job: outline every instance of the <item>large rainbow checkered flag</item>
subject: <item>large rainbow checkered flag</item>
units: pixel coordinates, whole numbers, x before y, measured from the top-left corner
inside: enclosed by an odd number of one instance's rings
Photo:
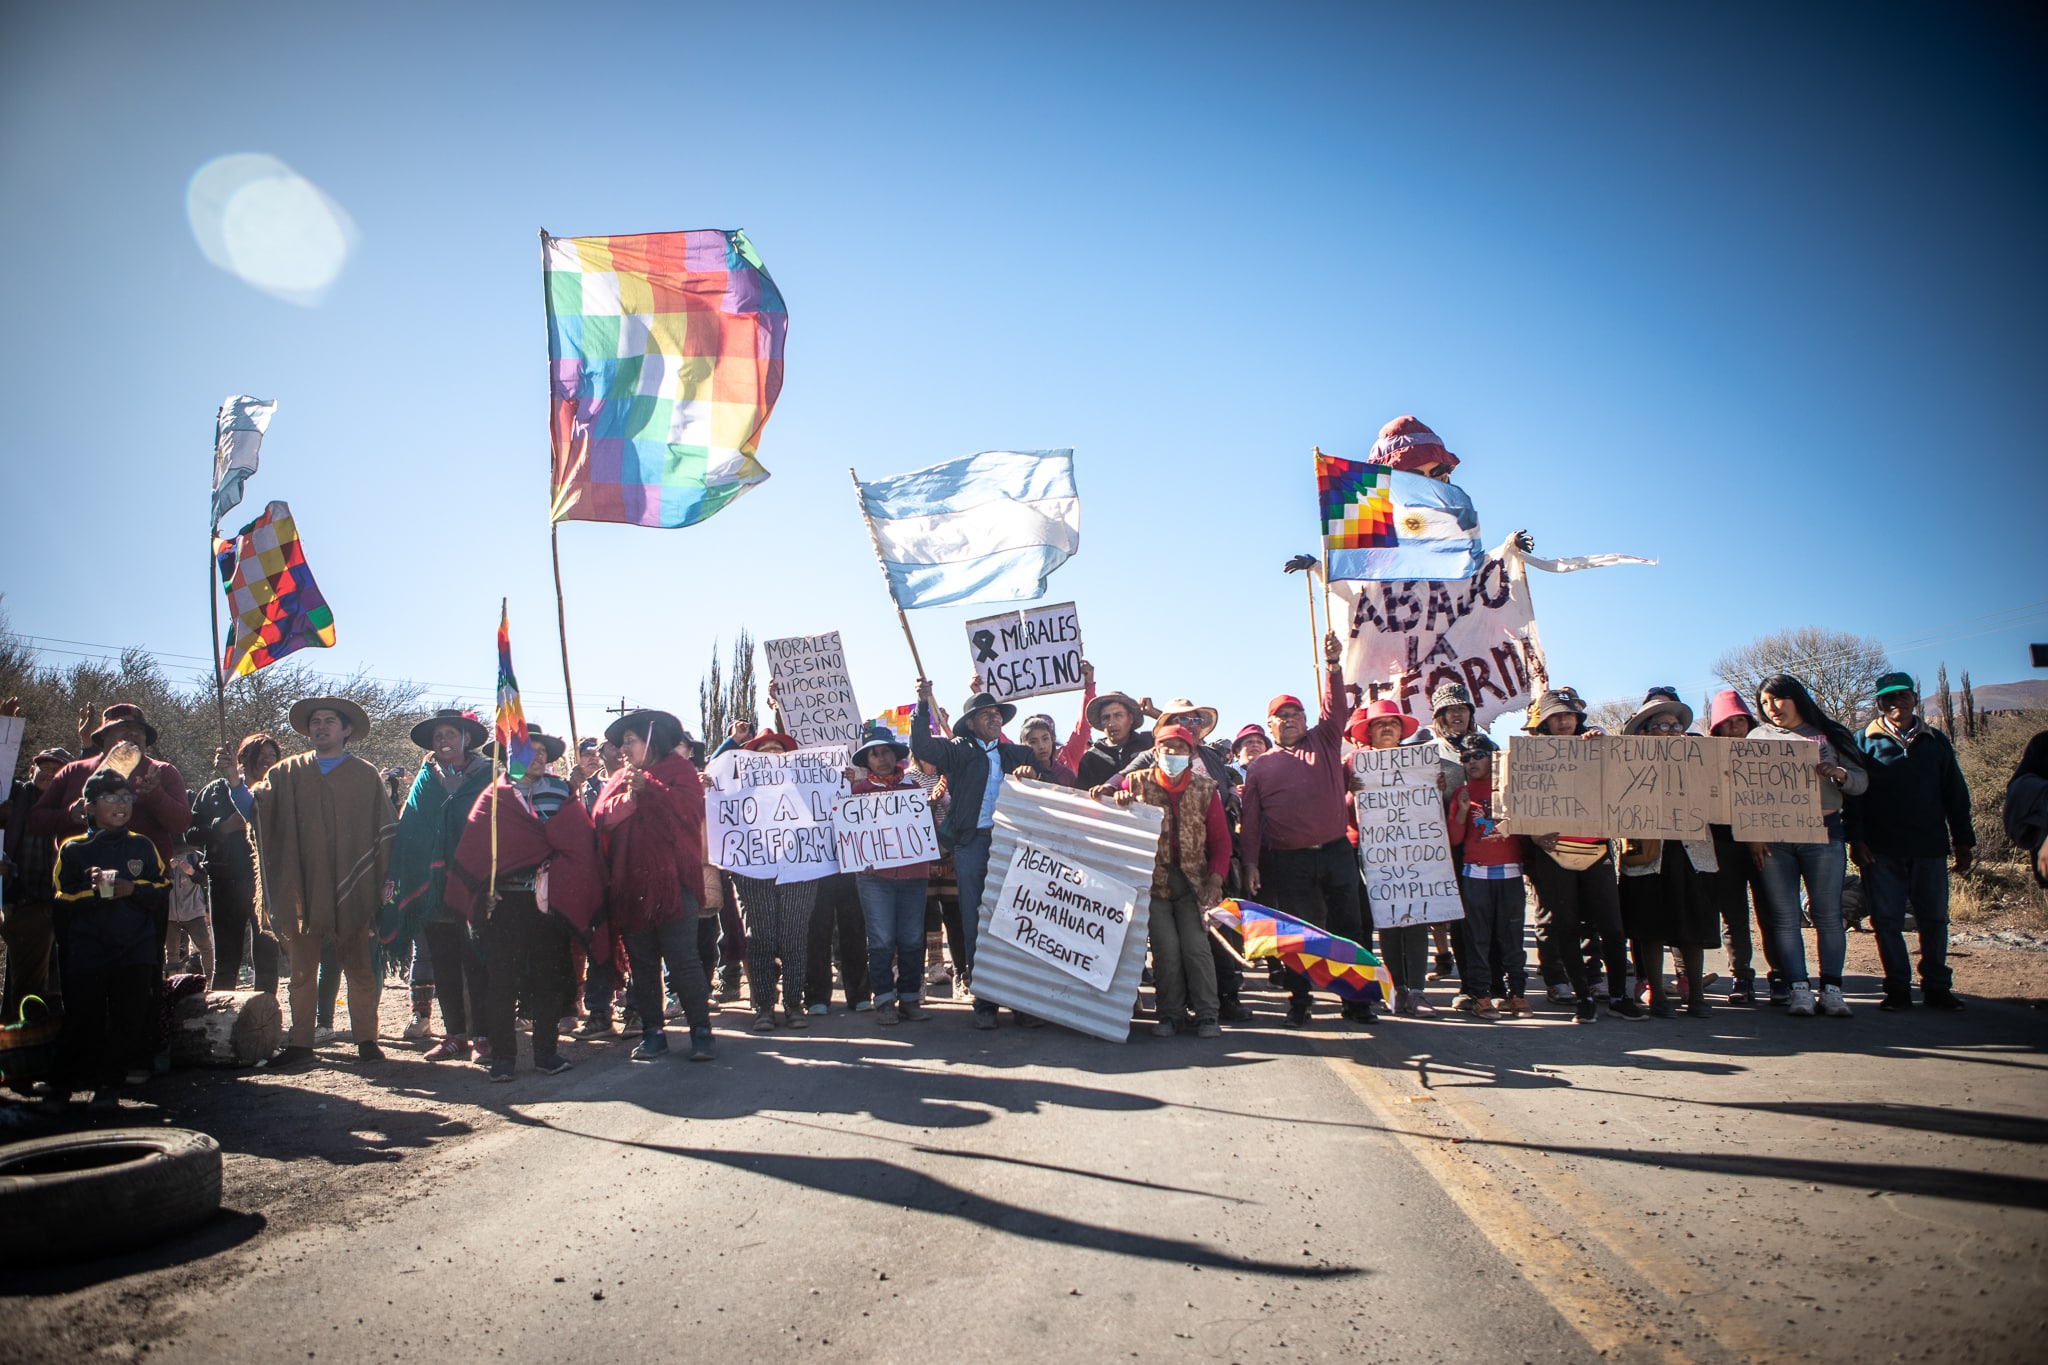
[[[783,299],[743,231],[696,230],[623,236],[542,239],[551,375],[552,521],[588,520],[662,527],[685,527],[707,519],[769,474],[754,456],[782,384],[787,315]]]
[[[216,563],[228,601],[230,620],[224,644],[223,669],[233,676],[248,675],[304,647],[333,647],[336,637],[333,615],[307,567],[294,521],[285,501],[275,501],[231,539],[214,538]]]
[[[1278,958],[1287,968],[1306,977],[1318,988],[1331,990],[1348,1001],[1368,1003],[1393,1000],[1394,986],[1391,974],[1378,957],[1359,944],[1255,903],[1228,898],[1206,913],[1209,922],[1241,933],[1245,959]]]
[[[535,760],[536,752],[523,712],[523,706],[512,662],[509,635],[509,617],[505,602],[501,602],[501,620],[497,635],[498,661],[497,691],[493,727],[493,738],[508,775],[515,782],[521,780]]]
[[[1330,580],[1464,580],[1479,572],[1484,560],[1477,514],[1468,496],[1454,485],[1380,464],[1344,460],[1316,452],[1315,461],[1327,576]]]

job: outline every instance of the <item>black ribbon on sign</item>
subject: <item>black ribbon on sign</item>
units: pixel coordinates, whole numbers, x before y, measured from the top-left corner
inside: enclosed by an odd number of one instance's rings
[[[993,661],[997,656],[993,647],[996,638],[993,632],[985,629],[974,632],[970,637],[970,641],[975,647],[977,651],[975,663]]]

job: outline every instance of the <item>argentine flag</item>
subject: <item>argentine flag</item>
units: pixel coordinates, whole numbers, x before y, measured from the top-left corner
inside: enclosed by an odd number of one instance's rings
[[[1078,500],[1071,449],[1024,452],[985,452],[902,475],[858,484],[861,502],[898,606],[906,609],[953,604],[1030,601],[1045,595],[1047,576],[1078,550]]]

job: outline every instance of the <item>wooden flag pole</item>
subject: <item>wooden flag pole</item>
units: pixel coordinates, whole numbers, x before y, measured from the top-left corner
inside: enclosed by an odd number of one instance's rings
[[[221,745],[229,744],[225,704],[225,678],[222,657],[222,645],[219,624],[219,602],[221,587],[217,580],[217,564],[214,547],[219,525],[209,505],[209,601],[212,635],[209,653],[213,663],[216,685],[217,711]],[[209,467],[218,462],[220,442],[219,420],[217,417],[215,445]]]
[[[855,470],[849,466],[849,474],[855,488],[856,502],[869,535],[872,547],[885,578],[885,584],[889,584],[890,595],[919,677],[928,679],[904,610],[896,599],[893,585],[888,578],[887,568],[877,534],[860,495],[860,484]]]
[[[558,612],[558,629],[567,702],[570,736],[569,754],[573,756],[579,752],[580,734],[577,727],[570,670],[569,651],[566,634],[566,610],[561,578],[558,541],[558,523],[550,522],[551,553]]]
[[[1329,578],[1329,559],[1327,527],[1319,527],[1319,536],[1325,547],[1321,559],[1323,585],[1322,590],[1325,630],[1334,632],[1334,616]],[[1313,639],[1315,664],[1316,694],[1321,700],[1321,706],[1326,709],[1334,705],[1335,699],[1322,696],[1323,683],[1328,666],[1324,660],[1320,636]],[[1313,457],[1319,459],[1322,455],[1319,445],[1313,448]],[[1311,617],[1313,637],[1313,591],[1311,587]]]
[[[490,873],[485,892],[485,912],[487,916],[494,910],[499,852],[498,806],[499,778],[508,754],[510,736],[497,734],[502,714],[501,699],[494,696],[492,728],[494,735],[489,817],[491,822]],[[501,597],[501,622],[506,619],[508,600]]]

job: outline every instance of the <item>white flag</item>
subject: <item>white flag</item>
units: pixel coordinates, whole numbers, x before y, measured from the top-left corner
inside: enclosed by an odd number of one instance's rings
[[[245,394],[224,399],[217,418],[216,453],[211,500],[212,524],[216,531],[223,516],[242,501],[244,482],[257,471],[263,436],[276,405],[275,400],[258,400]]]

